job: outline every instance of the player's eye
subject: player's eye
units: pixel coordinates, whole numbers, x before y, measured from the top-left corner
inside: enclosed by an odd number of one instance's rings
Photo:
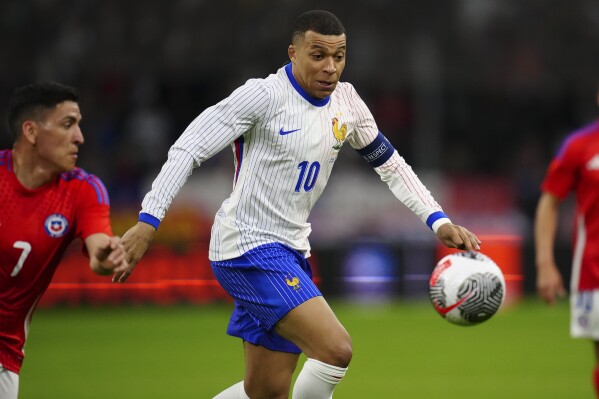
[[[63,123],[63,127],[67,129],[71,128],[75,123],[76,125],[76,120],[71,118],[67,118],[69,119],[65,119]]]

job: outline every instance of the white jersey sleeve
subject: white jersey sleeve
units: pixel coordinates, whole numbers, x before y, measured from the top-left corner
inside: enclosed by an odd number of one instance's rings
[[[169,150],[167,160],[160,172],[153,182],[151,190],[146,195],[143,200],[141,213],[152,216],[157,219],[152,223],[156,228],[159,221],[163,219],[169,206],[194,169],[232,143],[240,136],[249,130],[264,111],[268,104],[268,92],[260,83],[261,79],[252,79],[234,91],[230,96],[202,112],[186,129]],[[153,221],[147,219],[143,221]]]
[[[358,151],[363,158],[368,162],[388,185],[393,194],[435,232],[442,224],[450,222],[449,218],[444,214],[441,207],[435,200],[428,189],[423,184],[407,162],[399,154],[377,128],[372,115],[365,104],[352,87],[352,94],[354,105],[361,116],[360,121],[352,135],[347,139],[351,146]]]
[[[379,174],[382,180],[387,183],[394,195],[411,210],[425,223],[435,232],[442,224],[449,223],[450,219],[444,214],[442,208],[435,200],[430,192],[420,180],[407,162],[394,150],[390,158],[379,167],[375,167],[375,171]]]

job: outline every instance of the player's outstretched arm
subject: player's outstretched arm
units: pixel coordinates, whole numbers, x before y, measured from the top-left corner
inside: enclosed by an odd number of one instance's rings
[[[454,248],[471,251],[472,250],[479,250],[482,242],[471,232],[467,229],[461,226],[450,223],[445,223],[439,227],[436,234],[443,244],[450,248]]]
[[[85,244],[90,257],[90,268],[96,273],[102,275],[108,275],[114,273],[121,273],[127,270],[128,264],[126,258],[126,254],[125,249],[121,242],[120,237],[116,236],[111,237],[103,233],[98,233],[88,236],[85,240]]]
[[[536,277],[536,286],[539,296],[548,304],[553,305],[558,297],[563,297],[566,293],[561,274],[555,262],[554,255],[554,245],[557,228],[558,218],[559,198],[545,191],[541,196],[537,205],[534,228],[537,276]]]
[[[143,222],[139,222],[127,231],[123,236],[121,241],[123,245],[127,255],[126,259],[128,263],[128,267],[119,273],[114,273],[113,282],[125,282],[136,266],[148,249],[156,230],[153,226]]]

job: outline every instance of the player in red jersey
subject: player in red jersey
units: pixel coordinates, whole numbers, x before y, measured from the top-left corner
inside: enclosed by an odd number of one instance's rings
[[[571,322],[570,326],[571,336],[575,338],[587,338],[593,340],[596,360],[593,378],[596,393],[599,398],[599,119],[593,123],[574,132],[566,138],[556,156],[549,166],[542,188],[542,192],[537,208],[535,220],[535,236],[537,279],[537,289],[541,298],[550,304],[554,304],[558,296],[563,296],[566,292],[562,278],[554,260],[554,244],[558,220],[559,203],[571,192],[575,192],[576,204],[576,215],[574,223],[574,241],[570,292]],[[597,100],[599,106],[599,93]]]
[[[23,350],[32,314],[38,301],[47,288],[68,245],[77,238],[83,239],[89,257],[91,270],[102,275],[123,272],[127,267],[125,252],[119,238],[112,236],[109,217],[109,199],[105,188],[100,180],[75,166],[79,147],[84,140],[80,127],[81,115],[78,104],[78,95],[75,89],[55,83],[41,83],[18,88],[11,98],[8,113],[9,127],[14,136],[13,150],[0,150],[0,399],[15,399],[18,395],[18,376],[24,357]]]

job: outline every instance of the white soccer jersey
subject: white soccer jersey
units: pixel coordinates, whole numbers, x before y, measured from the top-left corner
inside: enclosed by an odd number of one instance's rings
[[[188,127],[170,149],[167,160],[142,203],[141,220],[157,226],[174,198],[194,168],[226,147],[232,145],[235,161],[234,189],[217,212],[212,230],[209,256],[211,260],[222,260],[234,258],[262,244],[277,242],[287,245],[309,256],[310,247],[308,239],[311,229],[307,219],[315,203],[324,190],[341,147],[346,141],[366,159],[389,185],[393,193],[435,231],[438,226],[449,221],[439,206],[409,166],[378,130],[372,115],[351,84],[340,82],[331,96],[321,100],[311,98],[294,79],[290,63],[265,79],[251,79],[225,99],[201,113]]]

